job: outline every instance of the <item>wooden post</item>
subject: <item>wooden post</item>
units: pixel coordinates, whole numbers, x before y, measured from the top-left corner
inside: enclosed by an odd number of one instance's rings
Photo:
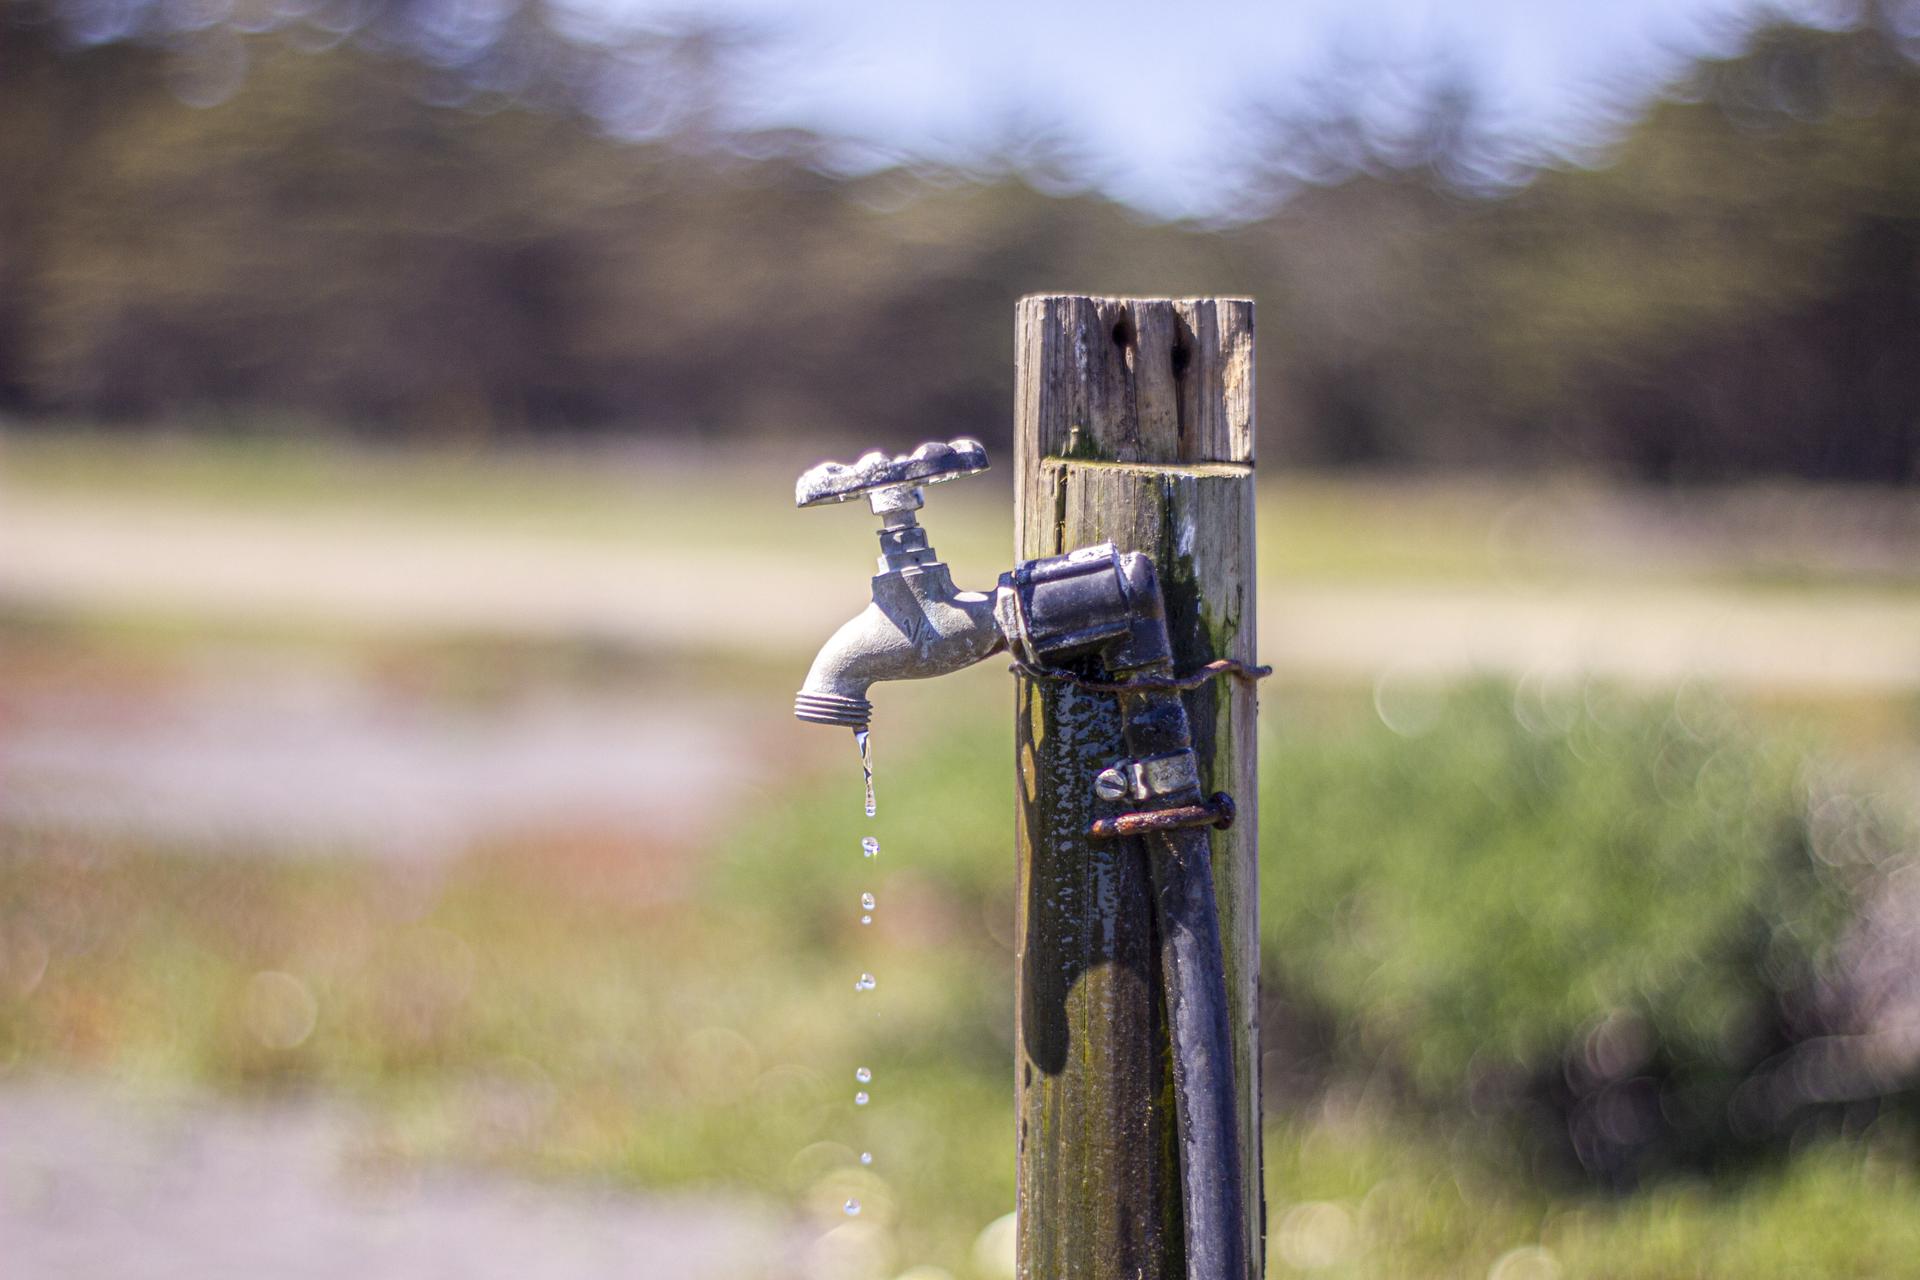
[[[1016,1014],[1017,1024],[1019,1275],[1025,1280],[1181,1280],[1185,1272],[1170,1056],[1161,1001],[1150,878],[1140,841],[1088,842],[1094,773],[1124,756],[1114,698],[1066,684],[1019,679],[1017,697],[1019,899]],[[1163,588],[1178,672],[1222,656],[1255,663],[1253,305],[1246,299],[1135,300],[1052,294],[1021,299],[1016,328],[1016,518],[1020,561],[1109,540],[1153,556]],[[1211,836],[1233,1035],[1251,1267],[1262,1270],[1264,1228],[1260,1178],[1255,695],[1250,684],[1224,677],[1187,695],[1204,791],[1227,790],[1240,807],[1235,827]]]

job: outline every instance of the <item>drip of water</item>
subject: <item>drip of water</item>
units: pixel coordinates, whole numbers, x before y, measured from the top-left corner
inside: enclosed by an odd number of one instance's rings
[[[876,817],[877,808],[875,799],[869,731],[863,728],[855,731],[856,743],[860,753],[864,787],[864,806],[866,817]],[[859,923],[871,926],[876,899],[871,892],[862,892],[861,902],[864,912]],[[877,857],[880,850],[878,839],[868,835],[860,840],[863,857],[869,860]],[[878,984],[872,974],[863,972],[855,984],[856,992],[874,990]],[[859,1215],[861,1207],[857,1199],[849,1198],[844,1204],[844,1211],[848,1217]],[[855,1070],[856,1080],[862,1084],[870,1083],[872,1071],[862,1065]],[[855,1093],[854,1102],[857,1107],[866,1107],[870,1101],[869,1093],[863,1089]],[[862,1166],[870,1166],[874,1160],[871,1152],[861,1152],[859,1159]]]
[[[865,813],[870,819],[876,815],[876,806],[874,793],[872,761],[870,746],[869,729],[855,729],[854,734],[860,754],[865,788]]]

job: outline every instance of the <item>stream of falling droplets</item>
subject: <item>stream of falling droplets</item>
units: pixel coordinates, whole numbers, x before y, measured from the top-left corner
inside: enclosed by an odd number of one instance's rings
[[[870,820],[877,815],[869,734],[866,729],[855,730],[855,739],[860,755],[863,775],[865,814]],[[863,891],[860,896],[860,925],[871,926],[876,906],[876,896],[870,891]],[[871,835],[861,838],[862,860],[872,860],[878,856],[880,849],[878,839]],[[873,991],[878,984],[872,973],[862,972],[854,985],[856,993]],[[869,1067],[859,1065],[854,1072],[857,1082],[863,1086],[872,1082],[873,1074]],[[864,1087],[855,1093],[853,1101],[856,1107],[866,1107],[870,1101],[870,1093]],[[861,1207],[858,1199],[848,1198],[843,1211],[850,1217],[860,1213]],[[859,1161],[862,1166],[871,1166],[874,1158],[871,1151],[861,1151]]]

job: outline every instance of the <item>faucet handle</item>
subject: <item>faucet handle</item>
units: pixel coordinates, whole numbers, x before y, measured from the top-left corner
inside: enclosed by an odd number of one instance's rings
[[[865,454],[852,464],[825,461],[800,474],[795,486],[796,507],[804,508],[868,496],[875,512],[918,508],[918,486],[946,481],[986,470],[990,466],[983,446],[977,441],[962,437],[949,442],[928,442],[910,453],[890,457],[877,451]]]

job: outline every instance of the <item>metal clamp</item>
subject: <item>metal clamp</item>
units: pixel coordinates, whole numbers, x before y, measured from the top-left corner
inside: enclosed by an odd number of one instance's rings
[[[1095,793],[1104,801],[1130,800],[1146,804],[1170,796],[1191,796],[1199,793],[1200,781],[1196,755],[1191,748],[1142,759],[1123,761],[1102,771],[1095,779]],[[1199,803],[1172,806],[1099,818],[1090,824],[1089,838],[1102,839],[1207,826],[1224,829],[1232,825],[1236,811],[1231,797],[1222,791]]]
[[[1127,760],[1101,771],[1095,778],[1094,789],[1100,799],[1108,801],[1127,799],[1146,801],[1187,791],[1198,792],[1200,784],[1196,755],[1190,748],[1180,751],[1138,760]]]
[[[1217,791],[1204,803],[1123,814],[1094,820],[1086,833],[1090,839],[1103,840],[1200,827],[1211,827],[1224,830],[1232,826],[1236,811],[1231,795]]]

